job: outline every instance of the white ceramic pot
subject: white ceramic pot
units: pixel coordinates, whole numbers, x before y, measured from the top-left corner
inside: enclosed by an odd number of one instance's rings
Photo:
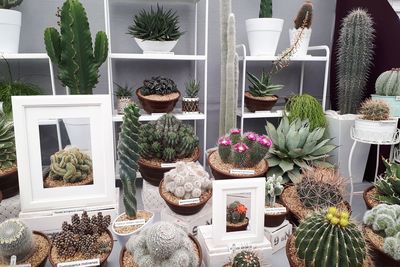
[[[174,47],[175,47],[178,42],[178,40],[172,41],[151,41],[135,38],[135,40],[139,47],[142,49],[143,53],[170,53]]]
[[[122,247],[125,246],[125,245],[131,236],[140,232],[143,228],[148,226],[152,224],[154,219],[154,213],[153,213],[151,218],[143,225],[139,228],[132,232],[124,234],[119,234],[121,233],[116,232],[115,228],[115,224],[120,217],[126,214],[124,213],[123,213],[116,217],[111,226],[112,231],[113,235],[117,237],[118,242],[120,243]]]
[[[21,12],[13,10],[5,9],[0,9],[0,52],[5,53],[18,53],[19,49],[20,32],[21,26],[22,17]]]
[[[392,141],[396,132],[398,120],[397,119],[393,119],[382,121],[374,121],[368,120],[356,119],[355,124],[355,136],[360,139],[367,141],[374,142],[388,142]]]
[[[91,151],[91,140],[90,123],[90,119],[88,118],[69,118],[67,119],[63,119],[70,141],[71,145],[74,146],[78,147],[80,150],[85,151]]]
[[[309,45],[312,31],[312,29],[309,29],[307,28],[303,30],[301,39],[299,42],[298,48],[297,49],[293,56],[293,57],[298,56],[303,56],[307,55]],[[290,29],[289,31],[290,43],[292,46],[297,39],[299,37],[297,36],[301,33],[301,29]]]
[[[250,56],[274,56],[276,53],[276,51],[282,30],[284,21],[285,20],[273,18],[256,18],[246,20],[246,28],[247,32],[250,51]]]
[[[132,103],[132,101],[131,97],[118,97],[117,102],[117,109],[119,114],[124,114],[124,110],[128,105]]]

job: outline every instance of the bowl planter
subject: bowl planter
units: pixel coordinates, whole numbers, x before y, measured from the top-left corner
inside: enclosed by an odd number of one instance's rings
[[[292,46],[296,41],[298,36],[303,30],[302,34],[302,38],[299,41],[298,47],[296,51],[293,55],[293,57],[300,56],[306,56],[307,54],[311,36],[312,30],[307,28],[303,29],[298,29],[292,28],[294,29],[289,29],[289,33],[290,43]]]
[[[138,162],[139,166],[139,171],[144,180],[148,182],[152,185],[158,187],[161,181],[164,177],[164,173],[168,172],[174,168],[174,166],[163,167],[162,163],[163,164],[170,164],[168,163],[164,163],[158,160],[153,161],[147,160],[145,160],[141,158]],[[180,160],[189,162],[191,161],[196,162],[200,157],[200,148],[196,148],[192,156],[190,158],[182,159]]]
[[[22,16],[21,12],[13,10],[7,9],[0,9],[0,53],[19,53],[19,48],[20,32],[21,26]]]
[[[384,237],[381,236],[374,232],[370,227],[364,225],[363,229],[364,235],[366,240],[370,246],[370,250],[375,262],[380,264],[378,265],[381,266],[400,266],[400,261],[395,260],[389,255],[384,252],[383,247],[384,241]]]
[[[228,232],[245,231],[246,231],[249,224],[249,219],[246,217],[243,222],[242,222],[235,224],[227,222],[226,223],[226,231]]]
[[[89,185],[93,184],[94,181],[93,176],[93,172],[80,182],[72,183],[64,182],[64,180],[55,180],[50,178],[49,175],[50,168],[49,168],[45,170],[43,176],[43,184],[44,188],[50,188],[65,187],[76,186]]]
[[[182,102],[182,112],[185,113],[199,113],[199,98],[191,98],[183,97]]]
[[[172,112],[174,108],[180,97],[180,92],[176,92],[166,95],[163,96],[159,95],[153,95],[143,96],[140,91],[140,88],[136,90],[136,94],[144,110],[148,113],[167,113]]]
[[[113,242],[113,237],[110,231],[108,229],[104,234],[108,236],[110,240],[110,252],[106,253],[101,253],[100,256],[100,266],[106,266],[107,264],[107,260],[111,253],[113,248],[114,240]],[[62,263],[61,261],[57,262],[56,263],[56,259],[53,258],[58,256],[56,250],[56,249],[52,244],[49,254],[49,259],[50,263],[53,267],[57,267],[58,262],[59,263]],[[63,263],[68,262],[71,261],[76,261],[72,259],[71,260],[67,259],[66,261],[63,261]],[[95,258],[97,257],[93,257],[91,258]],[[80,259],[78,260],[82,260],[84,259]]]
[[[157,41],[143,40],[138,38],[134,38],[139,47],[142,49],[143,53],[168,53],[168,54],[173,52],[171,52],[178,42],[178,40],[170,41]]]
[[[255,168],[251,169],[244,169],[246,168],[241,169],[235,168],[233,165],[224,163],[221,161],[217,150],[210,152],[207,159],[207,160],[210,167],[213,175],[216,180],[225,179],[230,179],[253,178],[265,176],[265,175],[268,170],[268,163],[266,160],[262,160]],[[235,170],[250,171],[250,172],[254,171],[253,174],[232,174],[230,170]]]
[[[3,199],[6,199],[14,196],[18,194],[19,190],[18,177],[18,171],[17,166],[15,166],[10,169],[8,169],[4,171],[0,171],[0,191],[1,189],[3,195]]]
[[[381,100],[388,104],[390,108],[390,116],[395,117],[400,117],[400,96],[384,96],[373,94],[371,96],[373,100]]]
[[[132,103],[132,101],[131,97],[117,97],[117,110],[119,114],[124,114],[124,110],[128,105]]]
[[[250,112],[263,111],[268,111],[272,109],[275,105],[278,100],[279,97],[275,95],[272,96],[258,97],[253,96],[250,92],[245,92],[244,101],[245,99],[245,105]]]
[[[281,225],[285,220],[288,213],[287,208],[285,212],[269,213],[265,213],[264,216],[264,226],[267,227],[277,227]],[[273,208],[277,208],[284,207],[284,206],[278,203],[275,203]],[[265,208],[271,208],[266,206]]]
[[[121,250],[119,259],[120,267],[128,267],[137,266],[133,259],[133,257],[129,251],[128,252],[124,246]],[[189,234],[189,236],[192,242],[196,245],[198,253],[199,258],[199,260],[200,258],[198,267],[201,267],[202,263],[202,251],[201,247],[196,238]]]
[[[212,190],[203,193],[200,197],[200,202],[198,203],[193,204],[179,205],[179,198],[175,197],[172,193],[168,192],[167,191],[165,187],[164,180],[162,180],[159,185],[159,191],[160,195],[164,200],[170,209],[174,212],[181,215],[192,215],[197,213],[201,211],[211,197],[212,195]]]
[[[397,130],[397,126],[398,120],[393,118],[393,119],[382,121],[377,121],[357,119],[355,121],[355,128],[354,133],[357,138],[367,141],[372,142],[388,142],[392,141]]]
[[[380,203],[378,200],[374,199],[374,196],[378,194],[377,188],[375,186],[371,186],[364,190],[363,194],[363,198],[365,203],[367,207],[367,209],[371,209],[380,204]]]

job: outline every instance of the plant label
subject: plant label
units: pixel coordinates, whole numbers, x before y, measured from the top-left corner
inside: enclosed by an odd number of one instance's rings
[[[59,263],[58,262],[57,267],[84,267],[95,266],[99,266],[100,264],[100,259],[90,259],[88,260],[75,261],[69,262]]]
[[[144,225],[145,223],[145,219],[139,219],[135,220],[131,220],[115,222],[114,225],[116,227],[134,226],[137,225]]]
[[[396,96],[396,101],[400,101],[400,96]]]
[[[229,251],[235,253],[233,252],[240,250],[238,251],[245,250],[253,250],[254,248],[252,244],[247,242],[242,242],[238,243],[234,243],[228,244],[228,249]]]
[[[266,213],[264,214],[269,214],[284,213],[286,212],[286,208],[284,207],[279,207],[275,208],[265,208],[264,212]]]
[[[255,173],[255,171],[253,170],[247,170],[235,169],[231,169],[230,172],[230,174],[237,175],[254,175]]]
[[[176,163],[161,163],[161,168],[175,168],[176,167]]]
[[[181,206],[185,205],[194,204],[200,203],[200,199],[198,198],[192,198],[194,199],[189,199],[179,200],[179,205]]]

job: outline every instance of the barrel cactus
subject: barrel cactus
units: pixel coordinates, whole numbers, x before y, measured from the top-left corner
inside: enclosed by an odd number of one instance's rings
[[[367,246],[362,234],[357,225],[349,221],[349,214],[347,211],[339,212],[335,207],[330,207],[327,212],[319,212],[312,215],[301,222],[295,234],[295,247],[297,257],[305,261],[305,265],[313,267],[321,266],[328,267],[344,266],[361,267],[365,262],[367,254]]]
[[[32,232],[23,222],[18,219],[9,219],[0,224],[0,256],[4,261],[9,262],[11,256],[15,255],[17,257],[17,261],[19,262],[24,260],[31,256],[34,251],[35,247],[33,240],[33,236]]]
[[[400,205],[400,164],[394,162],[390,162],[387,160],[383,160],[386,167],[386,171],[384,175],[380,177],[375,183],[375,187],[377,188],[379,194],[375,197],[381,202],[388,204],[396,204]]]
[[[260,267],[260,260],[256,253],[251,251],[242,251],[238,253],[237,253],[234,258],[232,263],[232,267]]]
[[[50,157],[51,163],[50,168],[49,177],[54,180],[63,180],[67,183],[74,183],[79,182],[83,180],[89,176],[92,172],[92,161],[88,155],[82,152],[76,147],[71,146],[67,146],[66,148],[57,152]]]
[[[177,86],[173,80],[171,79],[160,76],[156,76],[158,77],[153,77],[149,80],[144,80],[143,85],[140,89],[140,93],[145,96],[150,95],[165,95],[170,94],[176,92],[178,92]]]
[[[386,71],[379,76],[377,80],[375,85],[376,89],[376,93],[379,95],[386,96],[400,96],[400,68],[394,68],[389,71]]]
[[[9,9],[20,5],[23,1],[24,0],[0,0],[0,9]]]
[[[298,29],[302,27],[310,29],[312,24],[313,8],[313,4],[311,1],[307,0],[301,7],[294,21],[295,27],[295,29]]]
[[[13,167],[16,163],[16,156],[15,143],[13,125],[12,121],[8,120],[5,114],[0,112],[0,170],[5,170]]]
[[[362,119],[367,120],[379,121],[384,120],[388,120],[390,116],[390,109],[389,107],[385,102],[381,100],[376,100],[368,99],[361,104],[360,113],[362,115]]]

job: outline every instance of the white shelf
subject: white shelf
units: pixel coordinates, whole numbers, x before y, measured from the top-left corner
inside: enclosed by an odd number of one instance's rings
[[[178,109],[177,109],[172,112],[173,116],[174,115],[180,120],[190,121],[205,120],[205,114],[201,113],[182,113],[182,111]],[[158,119],[165,114],[161,113],[158,113],[148,114],[142,110],[140,111],[141,115],[139,119],[139,121],[154,121]],[[113,121],[116,122],[122,122],[123,120],[123,115],[121,114],[116,114],[116,112],[114,113],[117,115],[113,115]]]
[[[284,112],[283,110],[262,111],[255,112],[251,112],[247,110],[247,108],[244,109],[243,118],[279,118],[283,116]],[[237,110],[237,116],[242,117],[242,111],[240,107]]]
[[[150,2],[152,3],[169,4],[175,3],[180,4],[194,4],[200,2],[200,0],[108,0],[113,3],[115,2],[120,3],[146,3]]]
[[[111,53],[110,56],[111,59],[115,59],[136,60],[161,60],[182,61],[202,61],[206,60],[206,56],[204,55],[187,55],[165,54],[145,54],[125,53]]]
[[[308,56],[303,56],[295,57],[291,58],[290,61],[305,62],[325,62],[329,59],[327,57],[323,56],[318,56],[306,55]],[[274,61],[278,59],[278,56],[247,56],[245,57],[240,57],[240,60],[243,61],[243,59],[244,59],[249,62],[263,62]]]
[[[45,53],[0,53],[0,57],[3,58],[3,57],[6,59],[49,59],[48,55]]]

